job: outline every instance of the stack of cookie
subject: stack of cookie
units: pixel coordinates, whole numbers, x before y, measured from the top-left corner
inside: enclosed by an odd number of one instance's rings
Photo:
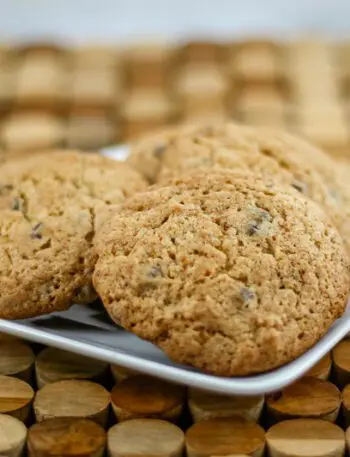
[[[134,144],[127,165],[92,154],[59,151],[6,161],[1,167],[0,196],[0,288],[0,317],[15,319],[66,309],[74,302],[87,303],[99,297],[110,316],[117,324],[162,348],[172,359],[220,376],[245,375],[269,370],[293,360],[319,340],[345,309],[350,285],[349,260],[349,211],[350,189],[341,179],[333,160],[321,151],[283,132],[224,123],[180,127],[151,135]]]

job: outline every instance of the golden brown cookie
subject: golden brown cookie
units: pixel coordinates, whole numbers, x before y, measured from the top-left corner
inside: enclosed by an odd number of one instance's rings
[[[126,165],[95,154],[86,154],[74,152],[54,152],[6,162],[0,168],[0,317],[8,319],[24,318],[54,311],[67,309],[79,295],[80,300],[89,301],[91,278],[96,257],[92,250],[92,243],[95,232],[95,225],[108,205],[121,203],[126,197],[145,187],[143,179],[133,170]]]
[[[175,361],[189,364],[209,372],[224,376],[241,375],[268,370],[291,361],[315,343],[343,311],[349,289],[349,271],[345,249],[338,233],[320,208],[297,192],[252,174],[224,170],[210,173],[203,171],[181,178],[175,179],[166,186],[156,186],[131,198],[121,206],[118,216],[110,218],[96,239],[96,250],[99,257],[94,272],[93,283],[112,319],[139,336],[158,345]]]
[[[148,137],[133,146],[129,161],[132,166],[137,162],[136,168],[151,182],[162,181],[175,174],[191,172],[196,168],[217,169],[225,168],[248,170],[268,176],[292,187],[321,205],[329,213],[342,236],[350,253],[350,187],[341,180],[335,162],[323,152],[298,138],[278,130],[242,126],[231,123],[223,123],[214,125],[191,127],[182,127]]]

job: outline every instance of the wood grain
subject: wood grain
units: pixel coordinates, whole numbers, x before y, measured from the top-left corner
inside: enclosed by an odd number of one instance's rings
[[[217,418],[199,422],[188,429],[185,435],[186,452],[188,457],[208,457],[216,455],[244,454],[255,457],[263,456],[265,444],[265,434],[263,429],[258,425],[240,418]]]
[[[173,384],[154,378],[144,375],[135,375],[127,378],[113,388],[111,395],[112,408],[117,419],[121,421],[133,418],[155,418],[176,421],[182,410],[184,402],[184,387]]]
[[[330,374],[332,366],[332,362],[331,355],[332,354],[328,353],[315,365],[304,375],[308,377],[313,377],[322,380],[327,380]]]
[[[267,431],[266,436],[269,457],[332,457],[343,457],[345,449],[345,439],[344,432],[339,426],[323,420],[315,419],[294,419],[281,422],[273,426]]]
[[[27,434],[27,429],[25,425],[19,420],[13,417],[4,414],[0,414],[0,457],[21,457],[24,453]]]
[[[127,377],[139,374],[139,373],[134,370],[123,367],[115,364],[111,364],[110,367],[111,372],[113,377],[116,382],[120,382],[127,378]]]
[[[267,396],[266,401],[269,422],[272,423],[286,419],[299,418],[318,418],[333,422],[337,419],[341,401],[341,396],[339,391],[336,386],[327,381],[323,381],[315,378],[307,377],[285,388],[283,391]]]
[[[50,383],[68,379],[80,379],[102,381],[108,369],[108,365],[107,363],[55,348],[46,348],[38,355],[35,364],[36,379],[37,385],[40,388]]]
[[[10,375],[18,378],[30,383],[32,382],[32,374],[35,357],[31,348],[27,345],[21,342],[14,340],[15,341],[0,342],[0,375]]]
[[[334,376],[337,386],[342,390],[350,381],[350,339],[344,339],[334,348],[332,352],[334,371]]]
[[[41,457],[62,456],[67,457],[71,456],[80,457],[103,457],[106,443],[106,433],[101,426],[90,420],[75,418],[54,418],[35,424],[29,429],[28,436],[28,457]]]
[[[132,457],[136,456],[179,457],[183,456],[184,444],[184,434],[182,430],[173,424],[162,420],[152,419],[133,419],[114,425],[108,432],[108,453],[109,457]]]
[[[58,417],[78,417],[91,419],[103,426],[107,424],[110,399],[110,394],[105,388],[98,384],[90,381],[82,380],[65,380],[46,385],[38,391],[34,403],[34,409],[36,420],[40,422],[46,419]]]
[[[264,403],[264,396],[254,396],[248,397],[238,396],[220,395],[193,388],[189,388],[188,393],[188,405],[194,422],[196,422],[217,417],[223,417],[238,416],[257,422],[260,417]]]
[[[31,409],[31,405],[34,397],[34,392],[31,386],[23,380],[8,376],[0,375],[0,412],[15,417],[25,423],[28,421],[29,414]]]

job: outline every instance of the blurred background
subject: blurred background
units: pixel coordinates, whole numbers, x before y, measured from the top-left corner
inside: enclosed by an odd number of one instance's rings
[[[314,0],[287,2],[273,0],[217,1],[105,0],[94,1],[88,0],[0,0],[0,150],[10,152],[29,152],[36,149],[61,147],[93,149],[131,140],[151,130],[178,123],[231,119],[247,123],[288,129],[308,138],[338,157],[346,157],[349,151],[350,87],[350,2],[345,0],[321,1]]]

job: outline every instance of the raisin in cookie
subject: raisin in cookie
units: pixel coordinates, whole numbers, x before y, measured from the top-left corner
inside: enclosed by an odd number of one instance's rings
[[[132,170],[125,164],[116,162],[98,155],[73,152],[54,152],[5,162],[0,168],[0,317],[11,319],[23,318],[68,308],[73,300],[86,301],[92,298],[90,285],[95,258],[92,247],[96,221],[99,217],[103,218],[103,211],[110,204],[120,204],[127,196],[145,188],[146,184],[136,171]]]
[[[347,245],[347,249],[350,254],[350,187],[342,181],[334,161],[324,153],[301,139],[280,131],[263,128],[256,128],[228,123],[204,126],[174,129],[163,135],[159,134],[148,137],[134,146],[129,160],[132,166],[138,160],[138,169],[149,179],[148,175],[144,173],[144,169],[152,170],[152,180],[161,182],[176,174],[187,173],[198,168],[216,169],[221,168],[250,170],[273,178],[296,189],[301,193],[318,203],[329,213]]]
[[[176,179],[164,186],[156,186],[127,200],[121,207],[118,216],[109,219],[97,236],[95,244],[98,257],[93,278],[94,285],[112,319],[137,335],[158,345],[173,359],[218,375],[241,375],[268,370],[290,361],[302,353],[319,339],[344,310],[350,283],[348,263],[341,238],[320,207],[294,190],[255,175],[225,170],[227,171],[199,172]]]

